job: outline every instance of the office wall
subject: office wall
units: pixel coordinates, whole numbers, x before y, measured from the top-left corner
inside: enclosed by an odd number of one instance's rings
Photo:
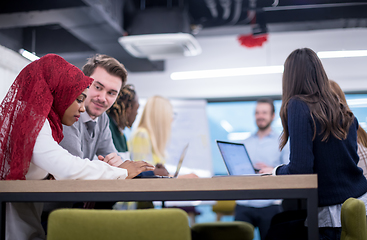
[[[16,77],[19,73],[26,65],[30,63],[31,62],[20,55],[20,54],[4,47],[0,45],[0,77],[1,75],[0,82],[0,100],[2,101],[11,85]]]

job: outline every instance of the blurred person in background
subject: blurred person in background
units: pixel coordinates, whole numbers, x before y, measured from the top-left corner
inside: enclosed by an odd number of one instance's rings
[[[288,144],[281,152],[279,149],[279,139],[280,133],[278,133],[272,129],[271,125],[275,117],[275,107],[272,99],[268,98],[262,98],[257,101],[255,113],[256,124],[258,128],[257,132],[253,134],[243,142],[245,143],[246,149],[255,168],[259,169],[259,173],[271,172],[273,168],[281,164],[289,163],[289,149]],[[273,216],[282,211],[281,200],[273,199],[267,200],[236,200],[235,217],[235,221],[244,221],[250,223],[259,229],[261,239],[264,240],[270,226]]]

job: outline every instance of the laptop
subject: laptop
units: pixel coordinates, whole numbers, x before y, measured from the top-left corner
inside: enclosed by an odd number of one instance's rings
[[[178,175],[182,165],[184,159],[186,155],[189,144],[188,142],[187,144],[183,150],[180,157],[175,173],[173,177],[173,178],[177,178]]]
[[[189,145],[189,143],[187,143],[187,144],[184,148],[180,156],[179,162],[178,162],[175,173],[174,173],[173,177],[167,176],[151,175],[145,176],[139,175],[134,178],[177,178],[179,174],[182,164],[187,152]]]
[[[229,142],[216,140],[219,150],[221,154],[227,170],[228,174],[237,176],[240,175],[262,175],[257,173],[259,169],[255,169],[249,156],[244,144],[240,143]]]

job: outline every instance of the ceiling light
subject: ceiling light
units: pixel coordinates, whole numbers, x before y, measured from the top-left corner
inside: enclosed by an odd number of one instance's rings
[[[351,99],[347,100],[348,106],[355,108],[359,108],[363,107],[363,108],[367,106],[367,99],[365,98],[361,98],[363,99]]]
[[[366,57],[367,55],[367,50],[351,50],[347,51],[321,51],[317,53],[318,57],[321,58],[334,58],[353,57]]]
[[[179,80],[194,79],[207,78],[230,77],[238,76],[253,75],[259,75],[268,74],[283,73],[283,69],[284,69],[283,65],[278,65],[280,66],[269,66],[259,67],[237,68],[226,69],[206,70],[196,71],[176,72],[172,73],[170,77],[171,77],[172,80]]]
[[[31,61],[34,61],[39,59],[39,57],[32,53],[24,49],[20,49],[19,52],[21,55]]]

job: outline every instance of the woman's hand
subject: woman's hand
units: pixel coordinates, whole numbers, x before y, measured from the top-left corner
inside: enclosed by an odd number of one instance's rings
[[[259,172],[261,174],[271,174],[274,168],[273,167],[268,165],[264,163],[260,163],[262,162],[255,164],[255,168],[259,169],[258,173]]]
[[[133,178],[142,172],[147,171],[154,171],[155,167],[152,165],[144,161],[137,161],[125,160],[122,164],[117,167],[125,169],[128,171],[128,177],[127,175],[126,179],[131,179]]]
[[[104,157],[101,155],[98,156],[98,159],[107,163],[112,166],[118,167],[119,166],[124,162],[121,158],[117,153],[111,153],[107,155],[105,156],[107,157]]]

